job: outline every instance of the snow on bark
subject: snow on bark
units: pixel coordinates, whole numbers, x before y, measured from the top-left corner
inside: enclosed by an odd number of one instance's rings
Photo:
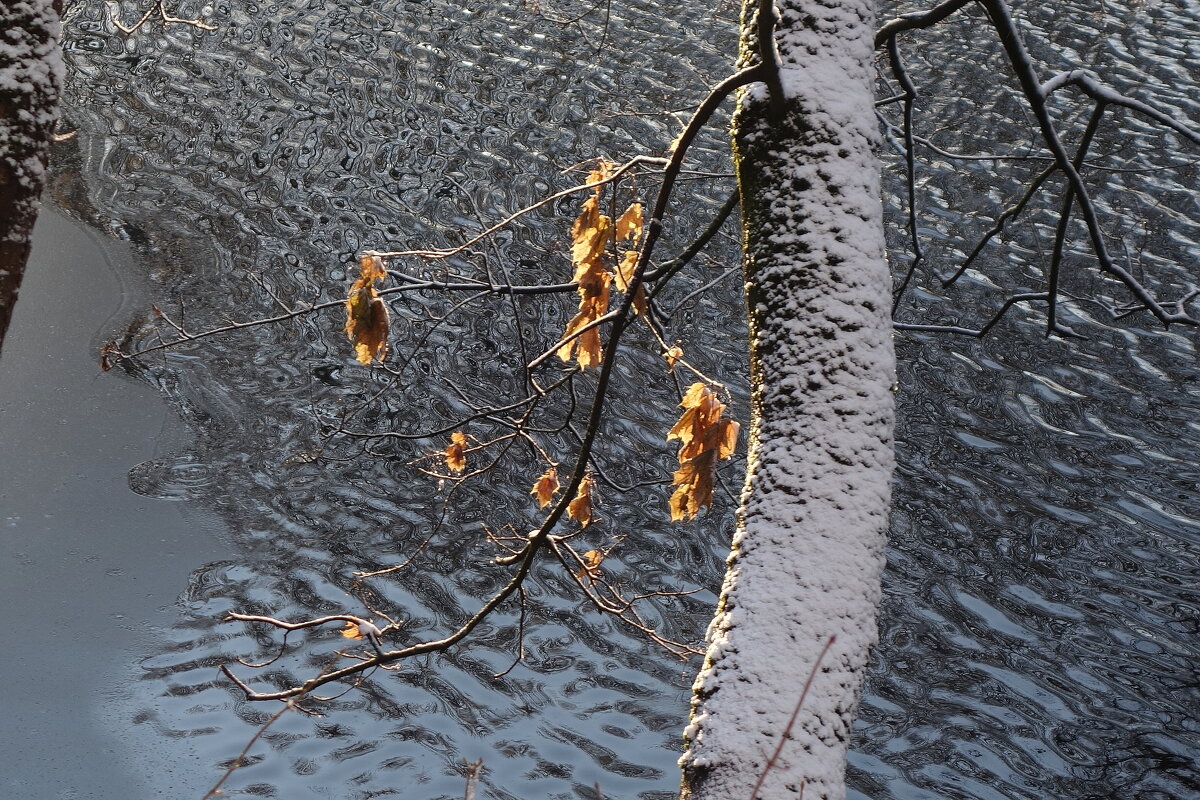
[[[61,28],[56,0],[0,0],[0,343],[3,338],[28,254],[29,241],[46,177],[46,165],[50,142],[57,117],[63,70],[59,41]]]
[[[747,800],[788,723],[805,681],[831,635],[837,640],[824,659],[781,757],[768,773],[759,797],[842,798],[849,735],[870,647],[874,644],[893,462],[892,437],[894,364],[889,316],[890,280],[884,257],[872,93],[873,3],[869,0],[780,0],[777,39],[786,104],[782,118],[772,118],[762,85],[745,92],[735,121],[734,144],[744,208],[753,392],[748,476],[718,611],[709,630],[706,662],[694,685],[693,717],[685,732],[683,796],[703,800]],[[743,36],[753,37],[752,10],[743,14]],[[751,40],[742,61],[756,60]]]

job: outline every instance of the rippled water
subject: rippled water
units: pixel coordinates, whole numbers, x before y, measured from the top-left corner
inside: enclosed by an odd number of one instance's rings
[[[851,781],[860,797],[1193,797],[1200,789],[1196,758],[1200,634],[1195,333],[1149,331],[1139,316],[1112,327],[1097,304],[1079,300],[1063,311],[1087,342],[1045,341],[1038,313],[1018,312],[983,343],[923,334],[901,337],[899,466],[881,643],[860,725]],[[522,5],[371,2],[360,7],[306,0],[290,4],[214,3],[215,32],[151,25],[131,39],[114,35],[99,6],[79,3],[69,12],[69,123],[84,133],[60,153],[59,202],[93,207],[92,221],[138,247],[162,288],[163,308],[190,328],[269,313],[274,303],[338,297],[355,253],[366,247],[444,245],[567,184],[561,170],[601,153],[617,159],[666,145],[680,128],[678,115],[647,113],[697,102],[707,81],[729,69],[735,10],[725,5],[666,12],[652,3],[616,5],[606,33],[602,9],[569,26]],[[514,339],[548,344],[572,311],[564,303],[483,301],[433,327],[450,304],[431,294],[398,306],[393,338],[399,381],[353,366],[335,316],[238,333],[147,361],[138,374],[161,389],[200,438],[196,450],[131,466],[130,488],[145,496],[195,500],[216,508],[231,528],[237,558],[198,570],[181,593],[179,617],[145,659],[133,717],[166,754],[187,752],[217,773],[275,708],[245,703],[215,671],[219,665],[267,657],[276,637],[220,620],[229,609],[294,617],[377,608],[404,620],[413,639],[448,630],[500,586],[499,568],[461,569],[491,557],[483,529],[527,531],[534,513],[524,489],[536,464],[523,452],[481,483],[461,489],[441,526],[442,496],[413,460],[443,440],[380,444],[367,458],[356,441],[315,442],[368,392],[390,385],[385,399],[350,418],[354,430],[434,430],[463,411],[454,385],[513,394]],[[227,789],[229,796],[444,797],[461,793],[463,760],[485,759],[485,797],[590,796],[669,796],[677,781],[674,765],[693,664],[681,663],[590,611],[563,577],[546,568],[530,588],[524,661],[504,677],[519,636],[515,609],[489,620],[471,646],[407,666],[331,703],[325,718],[283,717]],[[1026,14],[1041,33],[1034,54],[1054,66],[1077,58],[1200,123],[1194,88],[1200,80],[1200,28],[1194,3],[1107,3],[1103,13],[1057,5]],[[648,613],[669,635],[695,640],[708,620],[731,522],[729,501],[683,531],[663,524],[661,485],[609,488],[591,547],[630,534],[604,567],[616,579],[644,587],[704,587],[700,594],[651,606]],[[1139,124],[1101,141],[1104,164],[1156,172],[1094,172],[1100,202],[1131,221],[1112,231],[1136,267],[1180,285],[1200,254],[1194,153]],[[942,146],[971,152],[1020,149],[1027,134],[1013,101],[996,94],[996,49],[978,42],[976,17],[906,51],[946,111],[926,124]],[[931,270],[943,273],[1040,165],[937,160],[920,169]],[[630,350],[600,466],[616,485],[661,481],[672,461],[661,441],[672,410],[654,342],[639,337]],[[669,329],[704,368],[734,381],[735,406],[745,407],[736,279],[681,307]],[[565,279],[563,205],[500,239],[487,255],[511,265],[517,280]],[[901,317],[977,322],[1001,297],[995,285],[975,274],[957,288],[917,290]],[[997,284],[1036,287],[1052,221],[1045,214],[990,251],[985,267]],[[694,177],[670,242],[685,244],[730,190],[728,177]],[[341,641],[331,630],[259,675],[265,686],[301,679],[324,666]],[[725,240],[676,289],[675,302],[737,262]],[[352,572],[395,564],[435,533],[402,580],[357,585]],[[726,173],[725,143],[718,132],[700,144],[698,170]],[[1109,283],[1075,269],[1065,285],[1078,297],[1119,295]],[[206,788],[163,785],[169,796],[198,796]],[[1084,244],[1074,242],[1070,265],[1086,264]],[[562,454],[570,437],[547,439]]]

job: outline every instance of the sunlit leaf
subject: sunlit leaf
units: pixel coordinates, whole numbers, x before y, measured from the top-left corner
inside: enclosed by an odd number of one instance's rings
[[[615,225],[610,217],[601,213],[601,187],[595,187],[584,203],[571,228],[571,259],[574,267],[573,280],[578,285],[579,303],[578,313],[567,323],[562,342],[554,351],[562,361],[569,361],[574,357],[582,369],[598,366],[602,360],[603,347],[601,333],[595,323],[608,312],[610,283],[615,279],[611,267],[611,247],[619,231],[624,239],[636,239],[641,234],[642,212],[640,203],[631,204]],[[614,164],[601,160],[589,175],[588,184],[602,181],[611,176]],[[637,258],[635,251],[631,262],[615,277],[622,291],[628,286]],[[646,304],[643,290],[639,286],[633,303],[638,313],[644,312]],[[626,253],[623,265],[632,257]]]
[[[341,631],[341,635],[345,638],[349,639],[360,640],[364,638],[364,636],[358,624],[353,622],[347,622]]]
[[[560,487],[557,475],[557,470],[552,467],[542,474],[534,484],[530,493],[536,497],[539,504],[539,508],[544,508],[550,503]]]
[[[387,274],[382,259],[377,256],[362,256],[360,259],[360,280],[372,281],[386,278]]]
[[[676,345],[669,348],[663,354],[668,363],[668,370],[673,372],[674,367],[679,360],[683,358],[684,354],[682,350],[679,346]]]
[[[572,244],[572,261],[576,266],[575,280],[581,280],[582,275],[592,270],[596,261],[601,258],[612,238],[612,229],[611,218],[599,212],[599,197],[598,193],[590,197],[585,203],[571,230]]]
[[[582,555],[583,567],[574,576],[581,581],[586,578],[590,580],[594,580],[599,577],[599,568],[605,557],[604,551],[592,549],[586,552]]]
[[[602,271],[594,275],[586,276],[586,280],[580,282],[579,293],[581,298],[579,311],[568,324],[564,334],[564,339],[568,338],[592,324],[607,312],[609,303],[609,285],[612,277],[608,272]],[[570,361],[574,352],[580,366],[586,369],[600,364],[602,359],[602,344],[599,327],[593,326],[563,344],[556,352],[562,361]]]
[[[639,257],[639,252],[635,250],[625,251],[620,262],[618,263],[615,275],[615,282],[618,289],[623,292],[627,291],[629,286],[632,281]]]
[[[567,513],[570,518],[580,522],[581,526],[585,527],[592,521],[593,513],[593,501],[592,494],[594,481],[591,476],[587,475],[582,480],[575,497],[568,506]]]
[[[617,267],[614,277],[618,289],[624,292],[628,292],[629,287],[632,283],[640,255],[635,249],[625,252]],[[646,307],[644,285],[639,284],[635,292],[633,307],[636,314],[644,314]]]
[[[459,431],[457,431],[451,434],[451,443],[443,452],[444,458],[448,469],[457,474],[463,472],[466,468],[465,450],[467,445],[466,435]]]
[[[588,184],[593,184],[608,179],[613,173],[614,164],[604,159],[598,159],[596,168],[590,171],[587,181]]]
[[[680,442],[679,467],[674,474],[672,484],[677,487],[670,500],[671,520],[692,519],[702,508],[711,506],[716,464],[718,460],[730,457],[735,451],[739,428],[738,422],[721,418],[726,407],[703,382],[692,383],[679,406],[685,410],[667,435],[667,441],[676,440]]]
[[[616,236],[618,240],[630,240],[635,241],[640,238],[643,228],[643,205],[639,202],[634,202],[619,217],[616,224]]]
[[[360,276],[351,286],[346,301],[347,315],[344,330],[354,346],[357,362],[369,365],[373,359],[384,360],[387,350],[387,340],[390,322],[386,306],[376,291],[374,283],[387,276],[382,261],[377,257],[363,257],[360,261]]]

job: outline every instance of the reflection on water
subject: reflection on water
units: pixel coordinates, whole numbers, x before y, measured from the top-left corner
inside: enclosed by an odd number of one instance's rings
[[[851,780],[861,797],[1192,797],[1199,789],[1194,761],[1198,600],[1196,371],[1193,334],[1109,327],[1102,308],[1076,301],[1065,312],[1088,342],[1044,341],[1037,315],[1020,312],[983,343],[920,335],[901,339],[899,472],[880,651],[860,727]],[[319,0],[267,6],[240,1],[213,4],[214,33],[176,26],[125,39],[112,35],[101,8],[82,4],[71,12],[69,121],[80,128],[85,189],[109,229],[151,254],[164,300],[191,328],[269,313],[274,303],[337,297],[359,248],[445,244],[566,184],[560,170],[599,154],[619,158],[669,142],[680,129],[676,116],[642,112],[694,103],[733,53],[732,8],[616,7],[600,55],[601,13],[564,26],[514,4],[469,10],[453,4],[376,2],[353,9]],[[411,461],[440,442],[417,442],[362,459],[354,442],[334,444],[313,460],[315,434],[385,382],[350,362],[337,319],[315,317],[219,339],[146,362],[140,374],[165,393],[200,439],[196,450],[131,466],[132,488],[146,496],[199,499],[226,519],[240,557],[196,571],[181,592],[179,616],[145,659],[133,719],[215,764],[232,757],[274,708],[244,703],[216,671],[219,665],[267,657],[278,642],[265,631],[220,622],[230,609],[295,617],[378,608],[402,620],[412,640],[449,630],[497,588],[504,572],[484,565],[492,553],[483,531],[531,525],[527,455],[458,493],[441,528],[442,496]],[[450,797],[462,791],[462,761],[484,758],[487,797],[590,796],[597,781],[607,796],[669,796],[692,665],[680,663],[589,611],[563,577],[546,568],[530,587],[524,661],[501,679],[520,638],[515,608],[487,622],[470,647],[407,665],[330,704],[327,717],[284,716],[228,788],[229,796]],[[462,410],[443,376],[511,395],[517,333],[548,342],[572,310],[552,303],[479,304],[434,329],[419,354],[414,344],[450,306],[432,296],[398,308],[393,343],[405,375],[354,422],[360,430],[437,428]],[[628,531],[630,539],[605,566],[618,579],[654,587],[705,586],[709,591],[649,609],[667,635],[694,640],[706,624],[731,523],[728,502],[687,530],[664,525],[661,486],[606,492],[604,537]],[[1144,72],[1149,94],[1196,121],[1200,116],[1182,75],[1197,79],[1196,18],[1170,6],[1107,4],[1107,15],[1071,11],[1073,23],[1030,17],[1049,31],[1034,53],[1055,66],[1075,57],[1103,69],[1124,91]],[[1196,261],[1199,240],[1188,157],[1141,125],[1096,149],[1113,163],[1159,172],[1093,172],[1101,204],[1136,221],[1113,235],[1148,274]],[[1020,146],[1028,133],[996,85],[996,57],[969,19],[913,48],[910,58],[956,68],[928,70],[928,96],[947,102],[937,143],[964,152]],[[944,270],[1041,165],[935,160],[921,170],[932,264]],[[654,342],[637,342],[623,371],[603,469],[623,485],[670,473],[671,455],[660,442],[672,413]],[[670,331],[705,368],[737,380],[743,361],[733,288],[723,285],[673,316]],[[488,254],[528,282],[566,277],[564,206],[501,238]],[[987,257],[1007,285],[1036,286],[1049,216],[1035,219]],[[996,306],[1000,293],[978,274],[953,290],[923,289],[904,313],[937,319]],[[278,686],[319,671],[342,642],[333,631],[311,637],[257,677]],[[671,237],[677,247],[704,224],[730,188],[728,178],[696,177]],[[737,255],[725,241],[685,279],[677,298],[717,276]],[[436,532],[402,580],[357,585],[351,573],[390,565],[413,552]],[[716,134],[700,144],[698,169],[726,172],[725,142]],[[1072,270],[1067,288],[1080,298],[1116,293],[1109,283]],[[1074,242],[1071,264],[1085,263],[1086,249]]]

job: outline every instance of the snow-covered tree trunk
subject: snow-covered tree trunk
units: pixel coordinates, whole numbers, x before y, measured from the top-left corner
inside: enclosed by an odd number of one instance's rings
[[[756,83],[741,99],[734,126],[734,149],[742,196],[751,341],[752,408],[748,478],[721,598],[710,632],[707,660],[695,684],[692,720],[685,733],[683,796],[700,800],[747,800],[783,735],[806,680],[831,637],[837,638],[822,661],[790,736],[758,794],[764,798],[804,797],[808,800],[845,797],[844,774],[849,735],[870,647],[874,644],[893,462],[893,361],[889,276],[885,261],[876,158],[872,63],[874,12],[872,0],[779,0],[776,35],[784,103],[771,105],[766,87]],[[754,0],[747,0],[743,16],[743,65],[758,60]]]
[[[2,343],[17,295],[28,254],[40,196],[45,184],[45,172],[50,142],[57,117],[63,70],[59,46],[61,0],[0,0],[0,339]]]

